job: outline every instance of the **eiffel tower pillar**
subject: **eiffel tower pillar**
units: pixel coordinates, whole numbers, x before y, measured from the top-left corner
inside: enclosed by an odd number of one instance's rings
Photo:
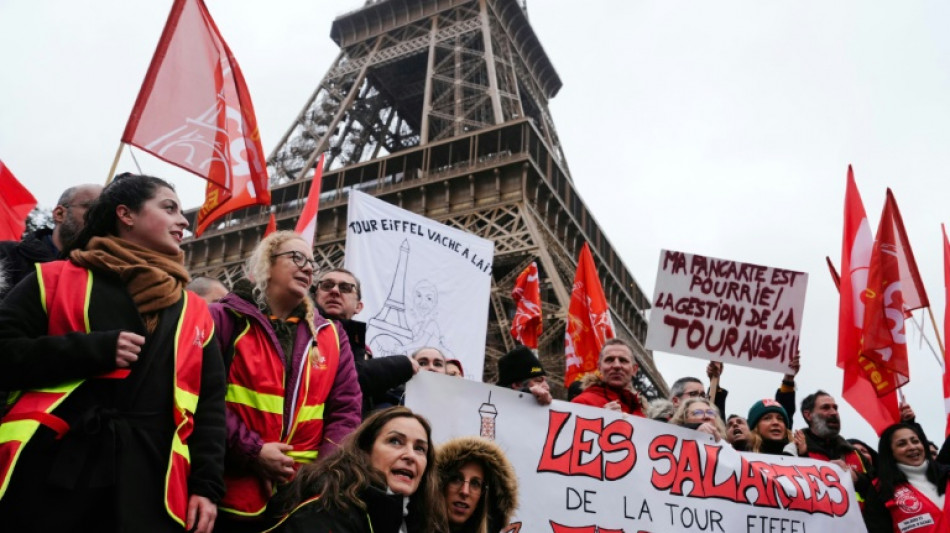
[[[531,261],[538,261],[544,321],[539,351],[556,395],[563,397],[563,348],[564,328],[578,252],[585,241],[591,248],[620,337],[632,342],[641,370],[638,380],[649,396],[667,395],[667,387],[643,345],[648,327],[644,316],[650,304],[576,191],[547,105],[563,85],[517,0],[376,0],[333,21],[330,35],[342,50],[269,159],[273,204],[279,227],[293,227],[311,186],[310,172],[320,153],[327,152],[314,256],[325,267],[342,265],[346,224],[346,191],[358,189],[417,213],[496,241],[484,380],[495,380],[496,359],[514,346],[508,331],[514,308],[510,295],[517,274]],[[267,223],[267,210],[251,208],[232,214],[200,238],[186,243],[186,262],[191,272],[232,280],[240,276],[241,262],[258,242]]]

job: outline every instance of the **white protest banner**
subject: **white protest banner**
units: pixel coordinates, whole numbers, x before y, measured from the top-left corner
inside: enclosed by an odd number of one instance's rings
[[[741,533],[849,533],[866,531],[849,474],[830,463],[810,459],[735,452],[726,442],[714,443],[709,435],[677,426],[584,405],[556,401],[547,407],[539,406],[531,394],[421,371],[407,385],[406,406],[430,419],[436,444],[456,436],[479,435],[496,440],[518,472],[520,505],[505,533],[662,533],[666,532]]]
[[[478,380],[482,378],[494,246],[493,242],[415,214],[361,192],[351,190],[349,197],[345,265],[361,282],[363,310],[353,318],[367,323],[366,339],[375,357],[411,353],[420,347],[434,347],[443,352],[446,358],[460,359],[467,378]]]
[[[807,280],[806,273],[673,251],[662,250],[646,342],[647,349],[788,373],[790,360],[798,350],[801,323]]]

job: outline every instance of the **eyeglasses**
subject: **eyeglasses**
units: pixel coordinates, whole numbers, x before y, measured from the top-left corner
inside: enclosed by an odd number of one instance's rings
[[[711,409],[704,410],[698,409],[689,412],[692,417],[702,417],[705,415],[712,417],[716,417],[717,415],[716,411]]]
[[[472,478],[468,480],[464,479],[461,474],[456,474],[447,479],[447,486],[455,490],[460,490],[467,483],[471,492],[474,493],[480,493],[483,489],[487,488],[487,484],[478,478]]]
[[[318,282],[317,286],[321,291],[330,292],[334,287],[338,287],[340,293],[345,294],[353,293],[356,289],[356,284],[345,282],[337,282],[333,280],[326,279]]]
[[[282,256],[290,256],[291,260],[297,267],[302,269],[309,265],[315,271],[317,267],[317,264],[315,260],[308,259],[305,255],[298,251],[294,250],[271,255],[271,258],[276,258]]]
[[[706,393],[700,390],[698,391],[693,391],[685,392],[679,396],[681,397],[695,398],[699,398],[706,399]]]

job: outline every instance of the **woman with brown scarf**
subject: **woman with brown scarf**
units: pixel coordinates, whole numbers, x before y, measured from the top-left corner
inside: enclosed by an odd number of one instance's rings
[[[212,341],[213,325],[204,300],[183,289],[189,279],[180,245],[187,223],[172,185],[155,177],[123,174],[108,185],[87,213],[84,231],[64,250],[65,260],[36,265],[37,271],[15,287],[0,306],[0,389],[19,390],[0,424],[0,516],[9,531],[119,531],[156,532],[191,530],[206,533],[212,530],[223,487],[225,377],[220,352]]]

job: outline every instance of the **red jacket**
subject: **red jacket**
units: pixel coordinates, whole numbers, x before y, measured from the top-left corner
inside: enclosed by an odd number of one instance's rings
[[[607,386],[604,382],[599,382],[588,387],[580,394],[572,400],[572,403],[576,403],[598,407],[604,407],[607,403],[618,400],[624,413],[642,417],[646,417],[638,394],[630,389],[617,389]]]

